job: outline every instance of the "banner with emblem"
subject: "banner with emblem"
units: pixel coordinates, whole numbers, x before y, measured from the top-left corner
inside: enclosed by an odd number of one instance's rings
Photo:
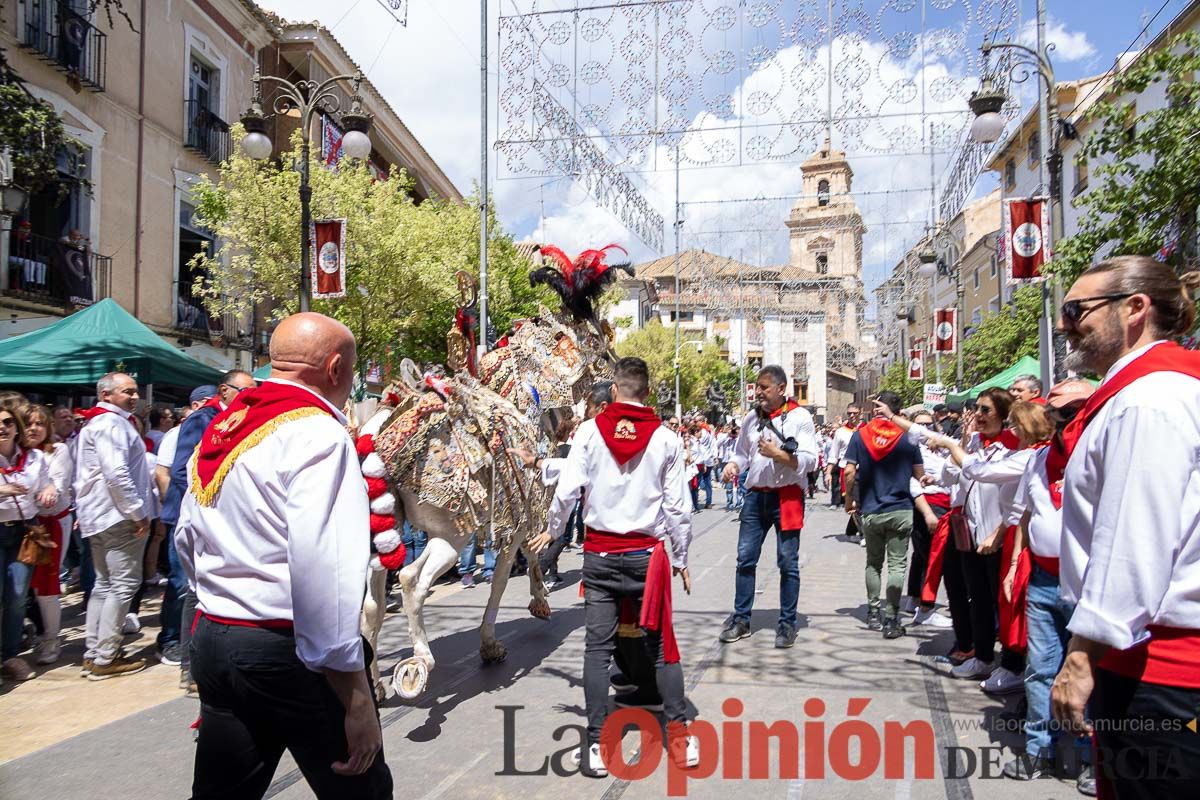
[[[1002,205],[1002,227],[1004,239],[1004,252],[1009,286],[1025,281],[1042,279],[1042,268],[1051,261],[1049,204],[1046,197],[1006,199]]]
[[[935,309],[933,348],[934,353],[955,353],[957,348],[957,309],[951,308]]]
[[[310,269],[312,277],[311,295],[315,299],[344,297],[346,293],[345,235],[346,219],[330,219],[311,222],[310,234],[312,255]]]
[[[908,380],[924,380],[924,354],[922,348],[911,348],[909,352],[908,371]]]
[[[344,133],[331,119],[328,115],[321,115],[321,160],[328,167],[336,167],[343,154],[343,141]]]

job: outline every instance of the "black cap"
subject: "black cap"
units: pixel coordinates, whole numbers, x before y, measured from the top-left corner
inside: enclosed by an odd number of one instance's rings
[[[935,405],[932,409],[934,413],[941,413],[947,411],[947,405],[943,403],[940,403]]]
[[[961,413],[963,410],[963,404],[961,403],[955,402],[948,405],[947,410],[954,413]]]

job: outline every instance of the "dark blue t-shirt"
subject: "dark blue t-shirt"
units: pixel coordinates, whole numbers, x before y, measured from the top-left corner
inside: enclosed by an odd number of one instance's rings
[[[875,514],[914,508],[910,490],[910,481],[913,476],[912,467],[923,463],[919,448],[908,440],[908,436],[902,436],[892,450],[879,461],[874,460],[862,440],[861,432],[855,431],[846,450],[846,461],[857,464],[856,486],[858,487],[859,509],[862,514]]]

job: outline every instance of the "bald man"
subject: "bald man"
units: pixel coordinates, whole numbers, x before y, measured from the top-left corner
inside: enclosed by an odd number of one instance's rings
[[[313,312],[290,316],[278,326],[270,342],[271,375],[260,387],[240,392],[210,423],[189,466],[190,482],[175,533],[177,550],[196,596],[199,615],[192,641],[192,671],[202,703],[192,798],[262,798],[284,750],[290,751],[317,798],[392,798],[392,778],[382,756],[380,724],[367,678],[359,621],[368,564],[368,497],[341,408],[349,397],[356,363],[356,342],[345,325]]]

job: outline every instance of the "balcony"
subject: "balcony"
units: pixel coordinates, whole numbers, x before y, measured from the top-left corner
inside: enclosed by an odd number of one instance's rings
[[[176,302],[176,321],[173,327],[179,334],[207,341],[216,346],[225,346],[248,349],[252,346],[252,335],[236,313],[226,313],[219,315],[213,315],[196,299],[180,296]]]
[[[24,0],[24,29],[21,46],[34,52],[45,61],[66,74],[68,83],[77,91],[84,87],[97,92],[104,91],[106,72],[107,36],[62,0]]]
[[[66,242],[36,235],[15,231],[11,234],[9,256],[9,287],[2,287],[7,296],[65,308],[85,306],[111,296],[112,259]]]
[[[219,165],[232,155],[232,143],[229,125],[196,100],[186,100],[185,107],[187,124],[185,133],[184,146],[200,155],[215,165]]]

